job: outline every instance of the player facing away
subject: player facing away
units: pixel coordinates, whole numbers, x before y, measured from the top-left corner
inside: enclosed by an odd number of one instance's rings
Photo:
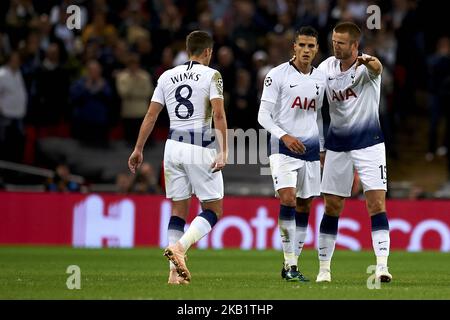
[[[163,107],[166,106],[170,121],[170,129],[164,152],[164,165],[166,192],[166,197],[172,200],[172,214],[168,227],[168,246],[163,253],[170,260],[169,284],[188,284],[192,278],[186,264],[185,255],[190,246],[209,233],[222,214],[222,199],[224,194],[223,179],[221,171],[225,166],[228,154],[226,135],[227,126],[223,98],[223,82],[219,72],[209,67],[212,53],[213,39],[204,31],[194,31],[186,37],[186,49],[189,56],[189,61],[164,72],[159,79],[147,113],[142,123],[135,148],[128,161],[129,169],[134,173],[143,160],[143,147],[154,126],[156,120]],[[202,212],[193,220],[188,229],[184,232],[185,223],[189,213],[190,199],[194,193],[201,202]],[[214,122],[216,135],[215,139],[210,135],[212,118]]]
[[[334,28],[332,36],[334,55],[322,62],[318,68],[327,74],[327,86],[326,91],[329,104],[331,122],[325,140],[326,155],[324,165],[321,188],[325,203],[325,212],[321,221],[318,248],[320,267],[316,282],[331,282],[330,264],[335,247],[339,216],[344,206],[345,198],[350,196],[354,173],[356,168],[363,186],[368,212],[371,218],[372,242],[377,262],[376,277],[383,282],[391,282],[392,276],[388,271],[387,262],[390,248],[389,225],[386,213],[385,198],[387,188],[386,161],[384,140],[379,121],[379,106],[382,65],[377,58],[363,54],[358,56],[358,47],[362,31],[353,23],[343,21]]]
[[[302,250],[306,236],[310,208],[313,197],[320,195],[320,156],[319,152],[323,146],[323,137],[321,109],[326,82],[326,74],[314,68],[311,64],[318,50],[318,32],[311,27],[302,27],[296,32],[293,47],[295,58],[272,69],[267,75],[264,82],[264,86],[258,118],[259,123],[270,133],[270,165],[274,186],[280,200],[280,209],[278,222],[284,256],[284,260],[281,276],[288,281],[309,281],[298,269],[298,258]]]

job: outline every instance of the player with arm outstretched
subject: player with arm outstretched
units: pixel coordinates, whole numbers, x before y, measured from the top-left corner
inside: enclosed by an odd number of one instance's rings
[[[190,246],[209,233],[222,214],[222,201],[224,193],[222,171],[227,161],[227,126],[223,98],[223,84],[221,74],[208,66],[212,57],[213,39],[204,31],[194,31],[187,36],[185,45],[190,59],[185,64],[177,66],[163,73],[158,80],[158,84],[153,95],[149,109],[142,123],[135,148],[128,161],[129,168],[133,174],[143,161],[143,150],[145,142],[152,131],[157,118],[162,109],[166,106],[170,121],[170,129],[164,152],[164,168],[166,191],[166,197],[172,200],[172,214],[168,227],[168,237],[169,245],[163,252],[170,262],[169,284],[188,284],[192,279],[186,264],[185,255]],[[201,202],[202,211],[191,223],[188,229],[184,232],[185,223],[189,213],[190,199],[194,193]],[[212,119],[215,127],[215,138],[211,131]]]
[[[331,282],[331,259],[334,251],[338,229],[338,221],[344,205],[345,198],[351,196],[351,190],[355,169],[357,171],[364,190],[368,212],[371,218],[372,242],[377,261],[376,277],[383,282],[391,282],[392,276],[388,271],[387,262],[390,246],[389,225],[386,213],[385,200],[387,185],[385,146],[379,120],[379,105],[382,65],[377,58],[363,54],[359,56],[358,49],[361,33],[358,26],[350,22],[342,22],[334,28],[332,36],[334,55],[321,63],[318,68],[327,74],[327,86],[326,90],[329,106],[331,120],[325,143],[326,154],[321,187],[325,203],[325,212],[320,225],[318,252],[320,267],[316,282]]]
[[[319,152],[323,147],[323,134],[321,110],[326,82],[325,74],[315,68],[311,64],[318,50],[318,32],[311,27],[302,27],[296,32],[293,46],[295,58],[272,69],[265,78],[264,86],[258,118],[259,123],[271,134],[270,141],[270,165],[274,186],[280,200],[280,209],[278,222],[284,256],[284,261],[282,271],[282,277],[289,281],[308,281],[298,269],[298,258],[302,250],[305,240],[310,208],[313,197],[320,195],[320,169]]]

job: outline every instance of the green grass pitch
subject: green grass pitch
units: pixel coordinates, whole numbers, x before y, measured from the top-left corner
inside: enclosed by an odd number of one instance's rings
[[[365,271],[375,260],[372,251],[355,252],[340,250],[335,251],[332,267],[332,284],[318,284],[314,282],[318,268],[317,253],[313,250],[305,250],[302,254],[300,262],[300,270],[313,281],[306,283],[290,283],[281,279],[280,272],[282,253],[274,250],[258,251],[254,250],[246,251],[232,249],[220,250],[199,250],[194,248],[189,251],[187,263],[192,275],[192,284],[185,286],[172,286],[167,284],[168,270],[168,261],[162,256],[164,250],[157,248],[119,249],[78,249],[63,247],[4,247],[0,248],[0,299],[196,299],[248,299],[253,300],[266,299],[270,300],[339,299],[450,299],[450,254],[437,252],[408,253],[392,250],[390,257],[390,270],[393,275],[393,282],[381,285],[380,289],[369,290],[366,285],[369,274]],[[71,275],[66,272],[68,265],[78,265],[81,270],[81,290],[68,290],[66,284],[67,278]]]

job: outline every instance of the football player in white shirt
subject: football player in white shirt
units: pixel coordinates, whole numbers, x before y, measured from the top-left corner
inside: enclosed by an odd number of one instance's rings
[[[334,55],[322,62],[318,68],[327,74],[327,87],[326,91],[329,104],[331,122],[325,140],[326,155],[324,165],[321,188],[325,203],[325,212],[321,222],[318,244],[318,252],[320,267],[316,282],[331,282],[330,262],[335,248],[339,216],[343,209],[345,198],[350,196],[354,173],[356,169],[363,186],[368,212],[371,218],[372,242],[377,261],[376,276],[382,282],[390,282],[393,276],[388,272],[387,261],[390,247],[389,226],[386,214],[385,197],[387,188],[386,163],[384,140],[379,121],[379,106],[382,65],[377,58],[363,54],[358,56],[358,48],[361,35],[360,29],[352,22],[342,22],[333,29],[332,40]]]
[[[160,76],[147,113],[142,123],[135,148],[128,161],[129,168],[133,174],[143,161],[143,149],[146,141],[152,130],[160,112],[166,106],[170,120],[170,133],[165,145],[164,164],[166,195],[172,202],[172,214],[168,227],[169,246],[165,249],[164,254],[170,262],[169,284],[186,284],[190,282],[191,276],[185,261],[185,254],[190,246],[209,233],[222,214],[222,200],[224,192],[222,173],[220,171],[226,164],[228,151],[226,137],[227,126],[223,98],[223,84],[221,74],[208,66],[212,55],[213,39],[204,31],[194,31],[186,37],[186,47],[190,60],[165,72]],[[184,234],[185,222],[189,212],[191,194],[195,194],[201,203],[202,211],[192,222]],[[216,132],[215,139],[211,135],[211,122],[213,118]]]
[[[310,208],[313,197],[320,195],[320,156],[319,152],[323,146],[323,134],[321,109],[326,83],[326,75],[311,65],[318,50],[318,33],[313,27],[303,27],[296,32],[293,46],[295,58],[270,70],[265,79],[258,119],[259,123],[271,134],[270,141],[270,164],[274,187],[280,199],[279,226],[284,256],[284,261],[281,275],[288,281],[309,281],[298,269],[298,258],[302,250],[306,235]]]

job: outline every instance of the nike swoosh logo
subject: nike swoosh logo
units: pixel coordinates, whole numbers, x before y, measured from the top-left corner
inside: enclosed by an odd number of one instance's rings
[[[318,249],[320,250],[322,250],[328,247],[322,247],[320,248]]]
[[[388,241],[382,241],[380,242],[377,243],[380,244],[387,242]]]
[[[294,85],[290,85],[290,89],[291,88],[298,86],[298,84]]]
[[[329,77],[328,80],[334,80],[336,78]]]

